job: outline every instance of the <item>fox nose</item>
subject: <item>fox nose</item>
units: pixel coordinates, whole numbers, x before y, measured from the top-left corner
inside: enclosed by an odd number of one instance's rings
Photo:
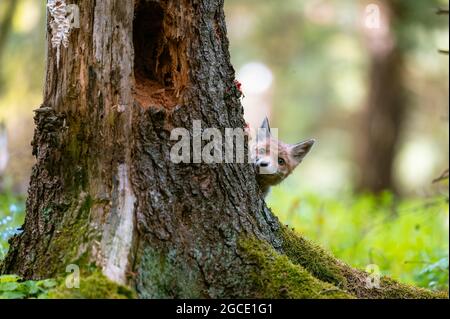
[[[258,167],[264,167],[264,168],[269,166],[270,163],[268,161],[262,160],[258,160],[256,164],[257,164]]]

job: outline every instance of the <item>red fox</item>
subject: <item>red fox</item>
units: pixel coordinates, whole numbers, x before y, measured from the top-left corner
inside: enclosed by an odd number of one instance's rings
[[[257,180],[262,192],[267,195],[271,187],[279,184],[294,171],[294,170],[303,160],[310,151],[315,142],[313,138],[294,145],[286,144],[274,138],[271,133],[268,119],[266,117],[257,133],[256,141],[251,146],[251,152],[252,160],[257,170]]]

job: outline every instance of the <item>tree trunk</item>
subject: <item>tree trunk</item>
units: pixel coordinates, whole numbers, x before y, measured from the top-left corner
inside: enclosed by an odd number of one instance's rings
[[[1,57],[5,48],[7,39],[11,30],[13,18],[17,8],[18,1],[11,0],[7,0],[7,5],[4,13],[0,18],[3,18],[0,22],[0,57]]]
[[[80,0],[81,28],[71,31],[68,49],[61,49],[60,66],[50,42],[44,103],[36,112],[36,129],[33,145],[37,161],[32,174],[23,233],[12,240],[10,251],[2,266],[2,273],[15,273],[28,278],[41,278],[63,275],[68,264],[77,264],[86,277],[92,269],[99,269],[112,281],[132,287],[141,298],[198,297],[202,298],[265,297],[345,298],[360,297],[434,297],[442,295],[396,283],[387,278],[382,281],[380,289],[366,288],[367,274],[350,268],[282,226],[265,204],[257,185],[253,168],[247,164],[174,164],[169,159],[170,150],[176,141],[170,141],[171,129],[177,127],[192,129],[193,120],[201,120],[203,127],[227,128],[244,127],[243,110],[233,82],[235,74],[230,62],[222,0],[196,0],[136,1],[134,6],[127,1],[117,0],[106,1]]]
[[[394,162],[398,147],[406,111],[406,101],[404,85],[404,51],[399,44],[393,29],[399,18],[398,8],[389,1],[380,1],[379,4],[382,18],[381,27],[370,30],[365,30],[368,51],[371,60],[369,76],[369,93],[366,108],[362,116],[357,139],[357,161],[360,173],[357,186],[358,190],[379,193],[386,190],[392,190],[397,191],[394,179]]]
[[[4,11],[3,15],[0,15],[0,69],[2,69],[2,59],[6,46],[7,40],[11,31],[12,24],[15,12],[16,12],[18,1],[14,0],[8,0],[5,11]],[[1,95],[4,85],[3,80],[0,76],[0,93]]]

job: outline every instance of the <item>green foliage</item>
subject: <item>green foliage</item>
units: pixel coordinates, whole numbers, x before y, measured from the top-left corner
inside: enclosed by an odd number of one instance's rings
[[[24,201],[23,197],[13,195],[9,193],[0,193],[0,260],[4,258],[7,250],[9,246],[8,243],[9,238],[14,235],[20,233],[19,227],[23,224],[25,207]]]
[[[414,284],[421,287],[437,289],[448,289],[448,205],[446,199],[436,198],[428,200],[418,199],[399,200],[387,193],[377,197],[370,195],[354,196],[348,195],[337,198],[326,198],[315,195],[301,195],[283,185],[274,189],[268,200],[269,206],[276,212],[283,223],[287,224],[301,234],[328,249],[338,258],[357,268],[364,269],[369,265],[374,264],[380,268],[381,273],[405,283]]]
[[[429,289],[442,290],[448,289],[449,277],[448,278],[449,264],[449,260],[447,256],[434,263],[430,264],[423,268],[421,272],[415,276],[416,281],[420,283],[424,286],[428,285]]]
[[[134,292],[127,287],[116,284],[107,279],[100,271],[95,271],[80,278],[80,288],[66,288],[65,280],[57,279],[50,279],[34,281],[30,280],[24,281],[19,276],[13,275],[6,275],[0,276],[0,299],[28,299],[32,298],[47,299],[131,299],[136,297]]]
[[[56,280],[50,279],[42,280],[38,281],[34,281],[30,280],[24,281],[18,276],[14,275],[4,275],[0,277],[0,299],[18,299],[41,298],[48,298],[48,294],[50,290],[54,288],[57,284]]]

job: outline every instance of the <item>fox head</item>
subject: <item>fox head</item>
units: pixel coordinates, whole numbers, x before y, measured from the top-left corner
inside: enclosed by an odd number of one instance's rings
[[[269,122],[266,117],[257,135],[256,140],[251,149],[253,161],[258,174],[257,179],[262,191],[266,195],[271,187],[280,183],[293,172],[295,168],[299,165],[310,151],[315,142],[313,139],[308,140],[292,145],[284,143],[276,139],[271,135]]]

